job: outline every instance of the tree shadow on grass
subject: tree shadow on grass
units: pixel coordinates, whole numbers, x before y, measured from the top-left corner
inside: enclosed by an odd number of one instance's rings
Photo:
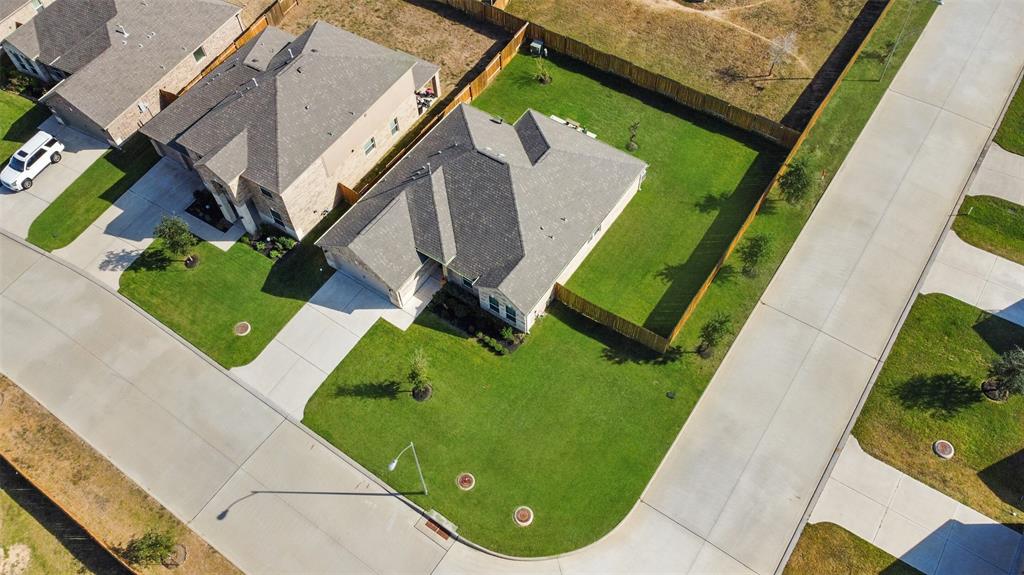
[[[147,249],[131,263],[128,269],[140,271],[160,271],[165,270],[171,265],[172,260],[163,249]],[[101,264],[101,269],[109,269],[102,266]],[[117,259],[117,253],[113,256]],[[107,263],[105,259],[104,264]]]
[[[666,284],[667,288],[644,322],[643,327],[661,335],[667,335],[675,326],[687,306],[718,262],[779,165],[780,158],[777,154],[762,152],[757,157],[731,194],[702,199],[697,205],[697,209],[714,207],[717,215],[689,256],[686,261],[666,265],[654,274]]]
[[[1003,501],[1012,507],[1024,512],[1024,448],[986,468],[978,473],[979,478]]]
[[[925,411],[939,419],[950,419],[966,408],[983,400],[982,393],[979,385],[962,375],[949,373],[928,376],[918,375],[904,381],[896,388],[896,396],[906,409]]]
[[[334,397],[339,398],[351,397],[365,399],[380,399],[397,400],[400,394],[410,393],[402,390],[400,382],[393,380],[385,380],[386,381],[360,383],[352,386],[339,386],[333,390]]]

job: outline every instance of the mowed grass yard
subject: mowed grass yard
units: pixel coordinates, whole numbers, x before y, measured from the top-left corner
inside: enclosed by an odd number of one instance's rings
[[[5,91],[0,91],[0,139],[0,160],[4,165],[17,150],[25,142],[35,134],[39,125],[49,116],[49,111],[44,107],[37,105],[27,98]]]
[[[837,525],[830,523],[817,523],[806,525],[782,575],[867,575],[874,574],[897,575],[921,575],[920,571],[876,547]]]
[[[604,0],[598,5],[586,0],[511,0],[507,10],[514,14],[678,81],[692,88],[714,95],[740,107],[778,121],[782,119],[849,27],[866,2],[861,0],[710,0],[703,4],[674,0]],[[796,54],[769,78],[771,41],[790,32],[797,34]]]
[[[445,95],[458,89],[473,79],[492,57],[504,47],[512,35],[499,28],[482,23],[459,11],[432,0],[360,0],[356,2],[333,0],[301,0],[298,6],[291,10],[280,27],[297,36],[317,20],[322,20],[387,47],[411,54],[441,67],[442,90]]]
[[[427,310],[406,333],[379,320],[317,391],[305,408],[304,424],[426,509],[436,509],[459,526],[459,534],[494,551],[520,556],[543,556],[569,551],[592,542],[612,529],[633,506],[713,373],[715,361],[699,360],[695,354],[662,364],[651,353],[559,306],[535,325],[527,342],[511,355],[498,357]],[[422,350],[429,359],[434,396],[422,404],[412,400],[406,378],[415,351]],[[411,454],[406,454],[394,472],[387,472],[387,462],[412,440],[415,444],[430,493],[423,496]],[[513,510],[520,505],[529,505],[537,515],[532,525],[524,530],[513,523]],[[472,491],[462,492],[454,482],[461,471],[474,474],[478,483]]]
[[[1015,154],[1024,156],[1024,88],[1019,87],[1013,98],[999,127],[995,136],[995,142],[1006,150]]]
[[[200,266],[187,270],[180,259],[166,254],[158,239],[124,272],[120,280],[120,292],[225,367],[229,368],[250,363],[334,272],[326,262],[320,249],[314,246],[309,238],[275,263],[240,240],[226,252],[206,242],[201,242],[195,251],[200,257]],[[231,328],[240,321],[248,321],[252,326],[252,332],[244,337],[235,336]],[[310,238],[320,237],[311,233]]]
[[[783,159],[784,151],[772,144],[658,98],[642,94],[624,82],[560,58],[545,61],[554,80],[547,86],[534,80],[538,59],[520,54],[473,105],[512,122],[528,109],[575,120],[596,134],[600,140],[625,151],[630,135],[630,124],[639,122],[637,156],[651,165],[642,188],[566,285],[571,290],[616,314],[663,335],[669,334],[741,225]]]
[[[962,204],[958,215],[954,221],[953,228],[957,235],[966,242],[989,252],[1024,265],[1024,206],[997,197],[987,196],[968,196]]]
[[[90,166],[32,222],[27,237],[28,241],[47,251],[54,251],[70,244],[156,164],[159,157],[149,140],[141,135],[136,135],[127,141],[121,149],[111,149]]]
[[[1019,525],[1024,505],[1024,397],[1014,396],[1004,403],[991,402],[979,390],[992,359],[1016,345],[1024,347],[1024,329],[945,295],[933,294],[918,297],[853,430],[866,452],[1000,522]],[[956,448],[956,456],[948,462],[933,455],[930,447],[936,439],[948,439]]]
[[[496,551],[525,556],[545,555],[578,548],[609,532],[630,509],[721,361],[734,336],[727,336],[711,360],[701,360],[690,351],[698,344],[700,325],[719,312],[727,314],[737,329],[746,319],[822,193],[877,104],[935,8],[912,0],[897,0],[868,46],[876,53],[891,44],[907,23],[906,33],[883,78],[881,60],[867,57],[855,64],[853,82],[844,82],[800,151],[813,173],[823,172],[828,176],[815,182],[808,201],[794,206],[776,200],[755,220],[751,232],[772,235],[776,253],[755,278],[736,273],[721,273],[676,341],[682,352],[660,365],[638,348],[558,306],[535,326],[528,342],[509,357],[494,357],[475,342],[450,331],[428,312],[404,334],[382,321],[372,328],[307,404],[303,422],[417,503],[437,510],[460,526],[460,534]],[[423,404],[414,403],[404,382],[413,352],[421,347],[432,362],[436,396]],[[393,474],[386,471],[386,463],[410,441],[415,441],[429,483],[430,497],[416,494],[420,489],[414,467],[405,459]],[[525,530],[514,526],[511,515],[516,505],[531,505],[536,513],[535,523]],[[455,488],[456,473],[474,472],[479,484],[466,494]],[[646,150],[645,131],[640,131],[641,152]],[[738,269],[733,255],[725,269]],[[528,78],[523,89],[536,88]]]

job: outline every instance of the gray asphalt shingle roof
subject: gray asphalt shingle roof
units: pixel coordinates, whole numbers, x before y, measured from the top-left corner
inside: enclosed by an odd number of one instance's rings
[[[437,72],[438,67],[382,46],[318,20],[298,38],[270,27],[141,129],[148,136],[169,146],[173,142],[203,157],[232,153],[238,157],[206,162],[206,167],[227,181],[238,175],[232,169],[241,163],[244,177],[270,190],[283,191],[349,129],[384,94],[412,70]],[[247,145],[224,149],[242,132],[247,133]],[[217,173],[217,165],[233,166],[227,173]]]
[[[316,243],[321,246],[348,248],[393,289],[397,289],[418,270],[424,256],[447,263],[453,271],[476,281],[476,286],[499,289],[520,311],[532,310],[648,166],[642,161],[529,109],[513,126],[463,104],[446,117]]]
[[[180,62],[191,54],[218,29],[238,14],[240,9],[221,0],[61,0],[47,7],[27,24],[19,28],[7,38],[8,42],[26,55],[72,75],[50,91],[71,103],[100,126],[106,127]]]

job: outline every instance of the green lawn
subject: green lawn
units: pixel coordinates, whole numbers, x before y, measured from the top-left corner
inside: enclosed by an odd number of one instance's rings
[[[987,196],[967,196],[953,225],[953,230],[966,242],[989,252],[1024,265],[1024,206],[997,197]]]
[[[120,281],[120,292],[221,364],[228,368],[250,363],[333,272],[324,259],[321,250],[310,243],[302,243],[276,263],[255,251],[243,242],[238,242],[226,252],[206,242],[201,243],[196,250],[200,258],[200,266],[187,270],[181,262],[164,254],[159,241],[155,241],[123,274]],[[249,321],[253,331],[245,337],[234,336],[232,328],[238,321]]]
[[[509,357],[493,357],[478,344],[451,333],[429,312],[405,333],[378,321],[307,404],[305,423],[418,504],[436,509],[460,526],[460,534],[495,551],[524,556],[546,555],[578,548],[606,534],[631,509],[731,343],[730,336],[710,361],[684,351],[660,366],[635,347],[557,306],[534,329],[527,344]],[[729,314],[737,328],[751,312],[779,263],[807,220],[816,200],[856,139],[934,9],[934,4],[897,0],[870,44],[873,51],[890,44],[903,28],[908,7],[915,7],[906,32],[884,78],[879,79],[882,63],[878,57],[861,58],[800,152],[815,174],[826,169],[826,177],[814,187],[813,199],[796,206],[773,200],[755,221],[751,232],[772,234],[776,254],[756,278],[739,274],[732,262],[719,276],[676,342],[685,351],[696,347],[700,325],[719,311]],[[396,395],[392,381],[402,381],[414,351],[421,347],[433,361],[436,396],[424,404],[415,404],[404,390]],[[572,81],[595,92],[581,95],[598,112],[604,99],[629,98],[585,78],[566,68],[554,69],[555,83],[543,88],[537,85],[519,68],[519,89],[541,93]],[[507,106],[491,90],[515,91],[514,65],[476,103],[511,120],[526,106],[517,96]],[[415,441],[430,488],[430,497],[420,495],[414,467],[406,459],[393,474],[386,471],[386,462],[410,441]],[[607,119],[608,130],[589,124],[602,139],[623,146],[633,116]],[[514,526],[511,514],[522,503],[533,507],[538,517],[526,530]],[[475,473],[479,485],[469,493],[458,492],[454,481],[462,470]],[[663,120],[685,135],[702,132],[687,121]],[[554,102],[528,104],[546,113],[571,116]],[[640,155],[653,153],[649,132],[640,124]],[[649,181],[629,210],[643,211],[642,196],[658,189]],[[704,131],[704,141],[726,138]],[[651,240],[645,237],[634,241],[634,250]],[[622,263],[626,267],[637,254],[629,253]],[[588,125],[583,109],[577,119]],[[534,64],[521,56],[513,62]],[[758,152],[746,150],[750,162]],[[597,249],[614,237],[610,232]],[[648,111],[654,118],[664,112]]]
[[[148,139],[139,134],[124,144],[121,150],[111,149],[88,168],[32,222],[27,237],[29,241],[42,248],[51,251],[67,246],[73,241],[157,162],[159,158]]]
[[[643,187],[566,285],[582,296],[623,317],[665,336],[672,330],[784,158],[783,150],[710,118],[698,115],[658,98],[642,94],[621,80],[589,70],[568,60],[553,57],[549,67],[554,82],[545,86],[532,79],[536,72],[536,59],[521,54],[502,72],[494,83],[473,105],[513,122],[528,108],[577,121],[598,135],[599,139],[624,150],[629,140],[631,123],[639,122],[637,157],[651,164]]]
[[[0,159],[5,165],[14,152],[35,133],[40,123],[46,119],[49,113],[45,107],[39,106],[24,97],[5,91],[0,91],[0,129],[3,133],[0,142]]]
[[[897,575],[920,575],[920,571],[881,550],[841,527],[831,523],[807,524],[784,571],[784,575],[867,575],[874,574]]]
[[[1003,404],[987,400],[980,391],[990,360],[1013,345],[1024,345],[1024,329],[945,295],[934,294],[919,297],[898,337],[853,432],[867,452],[960,501],[997,520],[1018,525],[1024,505],[1024,419],[1024,397],[1016,396]],[[939,438],[951,441],[957,453],[949,462],[932,455],[931,444]]]
[[[660,364],[646,351],[557,306],[535,326],[526,344],[509,356],[498,357],[475,341],[458,335],[433,313],[427,311],[406,333],[380,320],[321,386],[306,407],[304,423],[426,509],[435,508],[459,526],[461,534],[493,550],[516,555],[541,556],[568,551],[590,543],[614,527],[634,504],[713,372],[713,364],[688,353],[678,361]],[[415,350],[423,349],[430,361],[434,396],[422,405],[411,398],[405,379]],[[393,474],[385,466],[410,440],[415,442],[429,489],[429,497],[419,494],[419,481],[412,459],[405,460]],[[531,505],[537,517],[528,530],[515,526],[511,514],[518,505]],[[474,474],[478,484],[472,492],[460,492],[454,480],[464,470]],[[676,391],[675,400],[665,395]]]
[[[995,142],[1008,151],[1020,155],[1024,155],[1024,88],[1018,88],[995,135]]]

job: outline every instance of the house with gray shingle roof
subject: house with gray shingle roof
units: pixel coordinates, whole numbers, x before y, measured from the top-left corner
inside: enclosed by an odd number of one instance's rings
[[[378,162],[384,152],[400,139],[425,110],[423,93],[438,94],[439,68],[407,54],[390,49],[323,22],[317,22],[297,38],[272,26],[257,36],[143,128],[161,154],[175,159],[197,172],[216,199],[226,220],[241,220],[251,234],[263,223],[277,226],[297,238],[305,236],[339,200],[339,184],[352,188]]]
[[[551,300],[554,284],[567,281],[639,189],[646,174],[647,163],[564,124],[529,109],[514,125],[465,104],[450,113],[326,232],[317,242],[332,265],[380,292],[400,307],[407,305],[420,284],[436,273],[476,296],[482,307],[521,331],[527,331]]]
[[[17,29],[31,20],[48,5],[52,4],[56,0],[0,0],[0,40],[4,39]]]
[[[4,39],[4,49],[19,70],[54,85],[41,99],[61,121],[97,138],[118,146],[158,113],[170,95],[177,94],[242,33],[239,7],[220,0],[58,0]]]

